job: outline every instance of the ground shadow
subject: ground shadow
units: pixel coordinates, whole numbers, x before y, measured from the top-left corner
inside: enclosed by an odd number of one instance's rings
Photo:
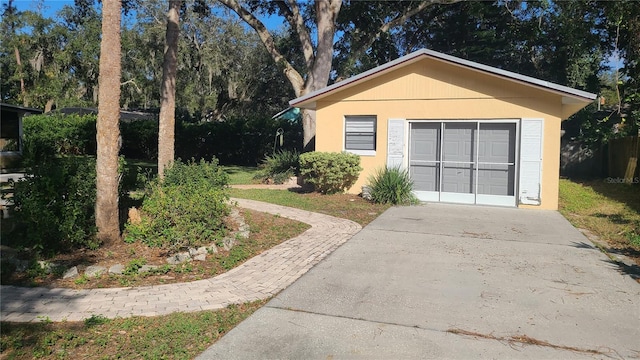
[[[640,184],[623,184],[612,181],[607,181],[607,179],[602,179],[600,180],[584,181],[583,184],[592,187],[592,189],[600,194],[625,204],[630,208],[639,213],[640,213]]]
[[[287,187],[287,191],[296,193],[301,194],[306,194],[311,193],[313,192],[313,188],[308,186],[301,186],[303,187],[297,186],[293,186],[288,188]]]
[[[612,260],[608,259],[606,260],[602,260],[614,266],[619,273],[630,276],[633,279],[640,282],[640,268],[637,264],[633,264],[629,265],[621,261]]]
[[[622,214],[618,213],[616,214],[612,214],[596,213],[592,216],[599,218],[605,218],[609,220],[611,222],[615,224],[628,224],[632,222]]]
[[[597,249],[594,246],[584,242],[572,242],[572,246],[577,248],[584,249]]]

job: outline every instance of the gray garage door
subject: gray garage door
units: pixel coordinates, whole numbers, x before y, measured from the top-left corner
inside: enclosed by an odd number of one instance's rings
[[[409,166],[416,194],[422,201],[434,201],[511,206],[516,206],[515,188],[516,160],[516,122],[455,121],[451,122],[423,121],[425,122],[410,122]]]

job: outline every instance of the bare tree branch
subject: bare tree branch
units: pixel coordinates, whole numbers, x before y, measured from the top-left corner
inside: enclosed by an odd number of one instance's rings
[[[295,0],[287,0],[287,4],[283,1],[278,1],[277,4],[280,9],[281,10],[290,26],[294,29],[298,35],[299,40],[302,46],[303,54],[307,68],[307,69],[311,69],[315,60],[314,56],[313,45],[311,41],[310,35],[304,23],[304,20],[299,7]]]
[[[128,84],[133,84],[133,85],[138,93],[142,93],[142,90],[136,83],[133,79],[131,79],[121,83],[120,85],[121,87]]]
[[[304,88],[304,79],[277,49],[273,38],[262,22],[258,19],[246,9],[239,4],[237,0],[218,0],[224,5],[236,13],[244,21],[256,31],[265,47],[275,62],[284,66],[284,73],[285,75],[292,85],[296,96],[301,96]]]

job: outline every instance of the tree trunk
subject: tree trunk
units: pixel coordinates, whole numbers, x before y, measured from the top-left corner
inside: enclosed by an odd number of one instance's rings
[[[96,223],[98,240],[106,244],[116,242],[120,237],[118,199],[118,186],[119,182],[118,163],[118,155],[120,148],[119,135],[120,137],[119,124],[120,110],[119,106],[121,73],[121,43],[120,38],[121,0],[103,1],[102,18],[102,37],[100,50],[98,111],[97,126],[97,142],[96,185],[97,189],[96,208]]]
[[[302,112],[303,139],[303,152],[315,151],[315,143],[316,121],[316,114],[315,110],[303,109]]]
[[[163,65],[163,79],[161,87],[161,103],[159,117],[158,160],[158,174],[160,178],[164,178],[164,172],[165,168],[169,167],[174,160],[175,148],[175,95],[179,30],[179,9],[182,1],[171,0],[169,3],[169,10],[167,16],[166,41]]]
[[[312,40],[305,23],[305,18],[296,0],[275,2],[291,27],[298,35],[298,39],[301,44],[300,52],[303,56],[305,61],[304,77],[299,73],[278,49],[272,36],[262,22],[246,8],[241,5],[242,1],[236,0],[219,0],[219,2],[238,14],[240,18],[255,30],[267,50],[277,64],[282,65],[284,74],[290,82],[296,96],[298,97],[327,86],[331,71],[331,65],[333,57],[337,18],[342,6],[343,0],[317,0],[313,1],[316,26],[316,42]],[[458,0],[427,0],[419,2],[415,7],[407,7],[400,15],[381,25],[378,31],[369,35],[371,39],[364,42],[370,45],[379,34],[388,32],[392,27],[404,22],[412,16],[423,10],[433,3],[450,3]],[[315,111],[303,110],[303,143],[304,151],[312,151],[315,146]]]
[[[23,106],[28,106],[28,101],[26,96],[26,92],[25,85],[21,60],[19,49],[16,47],[14,47],[14,52],[16,60],[18,70],[20,78],[20,83],[21,95],[23,102]]]

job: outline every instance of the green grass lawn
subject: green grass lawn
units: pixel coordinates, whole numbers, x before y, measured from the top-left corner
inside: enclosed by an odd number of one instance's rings
[[[222,166],[229,176],[229,184],[231,185],[250,184],[257,183],[259,182],[253,178],[259,172],[257,167],[234,165]]]
[[[230,165],[220,165],[229,176],[229,185],[248,184],[259,183],[254,178],[260,169],[254,166]],[[153,176],[157,175],[157,162],[152,162],[147,160],[131,159],[126,159],[127,163],[126,166],[129,170],[128,174],[135,178],[136,174],[140,173],[149,178]]]
[[[283,190],[251,189],[244,190],[240,189],[231,189],[230,193],[232,197],[242,198],[266,202],[334,216],[351,220],[356,222],[363,226],[371,222],[383,212],[390,207],[390,205],[378,204],[374,204],[356,195],[348,194],[321,195],[317,193],[299,193]]]
[[[640,265],[640,186],[634,185],[622,184],[604,180],[597,180],[577,182],[560,179],[559,210],[574,226],[588,230],[602,239],[613,249],[631,257]]]
[[[54,323],[44,320],[39,323],[18,324],[14,323],[0,323],[0,358],[5,359],[173,359],[193,359],[226,333],[264,304],[267,300],[237,305],[233,305],[221,310],[190,313],[176,313],[164,316],[108,319],[100,316],[94,316],[82,322],[70,322]]]

